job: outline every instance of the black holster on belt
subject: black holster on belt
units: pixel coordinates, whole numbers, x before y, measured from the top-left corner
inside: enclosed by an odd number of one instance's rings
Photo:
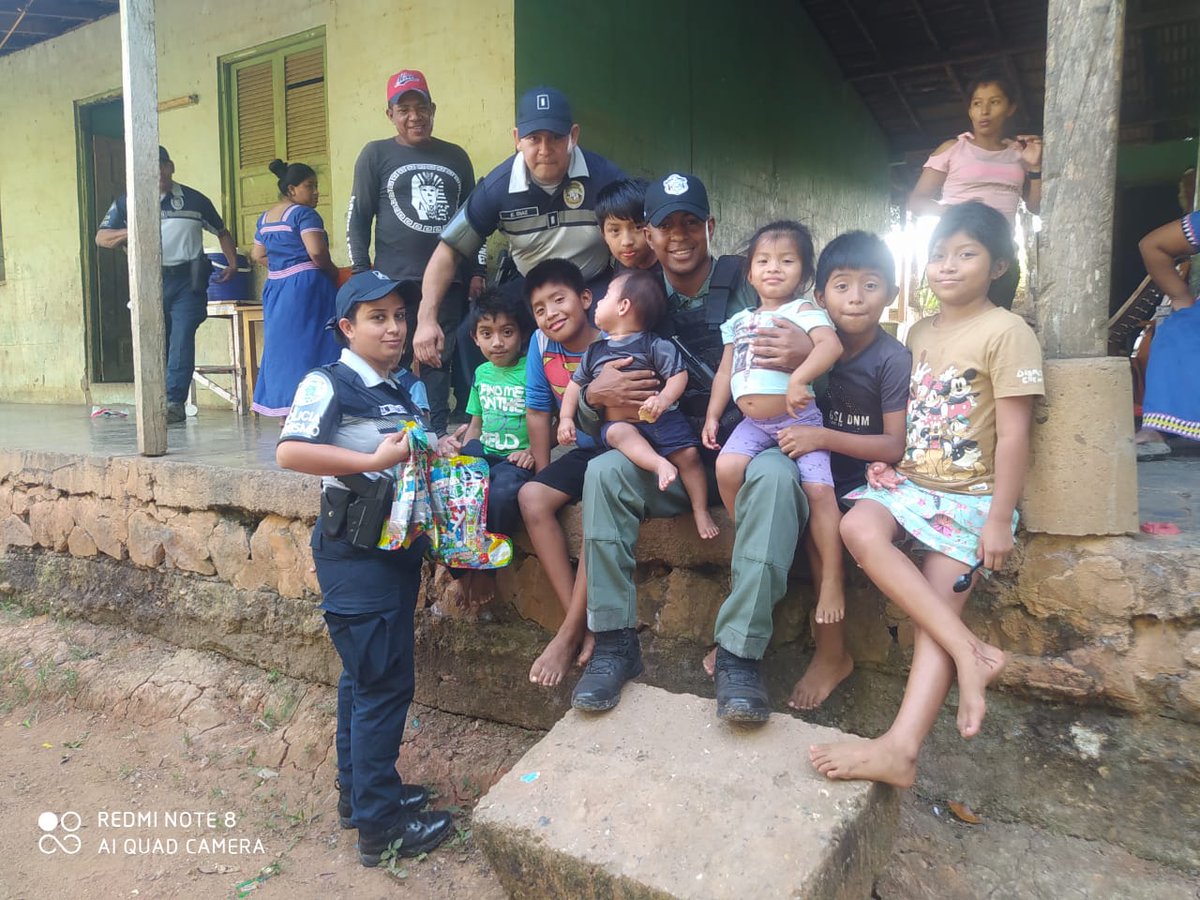
[[[190,261],[190,286],[193,291],[206,294],[213,271],[213,264],[205,254]]]
[[[359,548],[373,549],[378,546],[395,497],[396,486],[395,479],[387,475],[374,480],[361,475],[345,475],[338,478],[349,490],[326,490],[322,492],[320,511],[323,534],[331,538],[343,540]]]

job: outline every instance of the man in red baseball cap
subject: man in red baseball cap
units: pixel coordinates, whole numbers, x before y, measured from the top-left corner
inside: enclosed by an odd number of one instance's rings
[[[417,69],[401,69],[386,81],[386,114],[396,131],[393,137],[368,143],[357,158],[347,220],[347,239],[352,269],[357,272],[374,268],[399,283],[414,321],[424,269],[438,242],[443,227],[454,215],[475,183],[471,160],[460,146],[432,137],[436,108],[426,76]],[[454,351],[452,341],[447,341],[440,368],[425,367],[422,374],[430,402],[432,427],[440,434],[446,431],[449,414],[449,363]],[[438,319],[447,334],[453,334],[462,318],[470,279],[481,272],[475,259],[458,267],[449,297],[440,306]],[[374,255],[371,251],[372,225],[374,229]]]

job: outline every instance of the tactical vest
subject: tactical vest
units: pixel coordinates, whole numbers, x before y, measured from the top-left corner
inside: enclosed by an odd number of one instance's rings
[[[664,321],[665,336],[677,338],[677,343],[682,343],[684,351],[697,357],[715,373],[721,361],[723,350],[720,327],[727,318],[728,300],[733,289],[743,277],[744,258],[737,255],[725,255],[715,261],[708,292],[703,299],[703,304],[692,309],[675,312]],[[706,389],[711,387],[711,375],[707,378]]]
[[[691,420],[703,422],[715,374],[720,364],[724,349],[720,327],[726,320],[729,296],[744,276],[745,259],[738,255],[725,255],[715,261],[708,291],[701,305],[692,309],[679,311],[665,318],[660,333],[672,340],[683,356],[689,372],[689,385],[680,401],[680,407]],[[721,439],[725,437],[740,417],[732,401],[722,418]]]
[[[365,418],[386,418],[380,402],[383,398],[381,392],[399,401],[398,405],[417,421],[425,424],[425,415],[412,399],[408,385],[418,380],[410,372],[403,373],[398,379],[386,381],[373,387],[366,387],[354,370],[338,361],[321,367],[329,376],[342,413]]]

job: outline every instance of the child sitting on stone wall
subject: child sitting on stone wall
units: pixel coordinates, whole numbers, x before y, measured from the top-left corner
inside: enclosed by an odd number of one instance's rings
[[[989,298],[989,291],[1017,262],[1011,229],[1001,213],[975,200],[950,208],[932,234],[927,276],[941,311],[915,324],[907,340],[913,355],[904,457],[897,466],[875,461],[867,470],[868,488],[850,493],[855,504],[842,520],[840,533],[853,556],[880,590],[908,614],[916,627],[912,668],[898,715],[882,737],[810,747],[813,767],[830,778],[875,780],[907,788],[914,782],[918,752],[955,680],[959,690],[957,725],[964,739],[978,735],[985,715],[986,689],[1008,662],[1005,652],[975,636],[960,618],[978,569],[998,570],[1012,553],[1019,500],[1028,462],[1034,398],[1044,394],[1041,347],[1025,321]],[[892,542],[907,533],[929,550],[920,567]]]

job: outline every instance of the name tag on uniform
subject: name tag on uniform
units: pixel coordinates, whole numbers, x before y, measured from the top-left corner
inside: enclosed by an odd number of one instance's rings
[[[528,207],[514,210],[504,210],[500,211],[499,216],[502,220],[506,220],[510,221],[534,216],[538,214],[538,207]]]

